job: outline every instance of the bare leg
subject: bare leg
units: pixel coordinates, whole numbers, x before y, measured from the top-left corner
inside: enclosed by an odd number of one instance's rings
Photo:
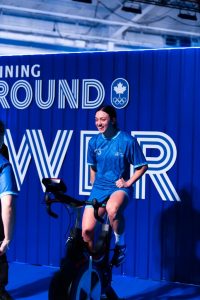
[[[94,216],[94,211],[93,207],[86,207],[84,210],[82,221],[82,235],[83,239],[88,245],[89,250],[92,251],[93,251],[94,230],[97,222],[97,221]],[[102,216],[105,212],[105,208],[100,208],[99,211],[99,215]]]
[[[121,263],[123,263],[125,259],[126,247],[124,239],[125,222],[123,214],[128,202],[128,197],[127,195],[124,191],[120,190],[115,192],[111,195],[106,207],[110,222],[111,225],[113,229],[115,236],[115,247],[113,256],[111,262],[114,265],[118,267]]]
[[[106,208],[109,218],[111,226],[112,226],[114,232],[118,234],[122,234],[124,232],[125,226],[125,222],[124,218],[123,213],[127,205],[128,201],[128,197],[126,193],[124,191],[120,190],[113,193],[107,203]]]

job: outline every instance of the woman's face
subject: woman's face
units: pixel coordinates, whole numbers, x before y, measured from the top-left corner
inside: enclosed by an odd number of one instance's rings
[[[102,111],[97,111],[96,115],[95,116],[95,124],[99,132],[104,133],[109,129],[113,127],[113,125],[111,121],[110,117],[106,112]]]

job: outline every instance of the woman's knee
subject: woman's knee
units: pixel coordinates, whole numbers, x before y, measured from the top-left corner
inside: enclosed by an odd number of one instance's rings
[[[93,240],[94,234],[94,229],[92,228],[83,228],[82,231],[82,236],[84,241],[87,242]]]
[[[118,213],[119,215],[119,207],[114,203],[109,203],[106,208],[107,212],[108,215],[110,219],[115,219],[117,215]]]
[[[107,212],[110,219],[116,219],[120,218],[121,215],[123,215],[123,213],[126,207],[128,202],[128,198],[126,194],[124,192],[118,191],[120,192],[116,192],[112,195],[107,204],[106,207]]]

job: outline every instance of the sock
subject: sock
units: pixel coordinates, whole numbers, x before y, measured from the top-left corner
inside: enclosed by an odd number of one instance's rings
[[[118,234],[115,232],[114,231],[115,239],[115,244],[120,246],[125,245],[125,242],[124,233],[120,234]]]

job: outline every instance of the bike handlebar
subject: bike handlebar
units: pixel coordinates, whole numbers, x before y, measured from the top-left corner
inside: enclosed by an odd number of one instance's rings
[[[104,201],[100,203],[95,199],[94,198],[92,202],[90,202],[86,200],[81,201],[74,198],[68,195],[64,194],[67,190],[65,183],[60,179],[56,178],[43,178],[42,181],[46,189],[45,194],[45,201],[47,209],[48,214],[53,217],[56,218],[59,216],[54,212],[52,211],[51,206],[54,203],[63,203],[71,206],[76,208],[81,207],[88,205],[92,205],[94,209],[94,215],[96,219],[102,223],[103,223],[103,218],[102,218],[98,215],[98,211],[101,206],[102,208],[102,204],[105,204],[109,198],[108,196]],[[52,200],[51,196],[53,194],[54,198]]]

